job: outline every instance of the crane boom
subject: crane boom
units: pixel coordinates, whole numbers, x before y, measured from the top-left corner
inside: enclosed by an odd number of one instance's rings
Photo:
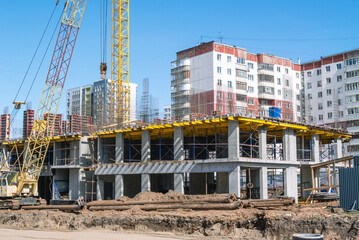
[[[24,161],[19,176],[17,190],[17,195],[35,195],[37,191],[37,184],[53,132],[57,112],[63,88],[66,78],[81,23],[87,0],[67,0],[59,32],[52,57],[41,99],[37,110],[34,124],[30,135],[27,140],[27,144],[24,157]]]
[[[111,60],[111,114],[111,124],[123,124],[129,121],[129,0],[112,0],[112,37]]]

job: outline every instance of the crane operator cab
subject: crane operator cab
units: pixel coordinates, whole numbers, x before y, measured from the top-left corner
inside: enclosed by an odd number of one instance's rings
[[[18,178],[18,174],[15,172],[5,172],[0,175],[0,197],[3,198],[9,198],[16,194],[17,188]]]

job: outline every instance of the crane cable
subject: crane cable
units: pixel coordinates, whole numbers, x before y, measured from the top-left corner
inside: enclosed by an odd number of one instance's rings
[[[108,0],[100,0],[100,49],[100,54],[101,62],[100,66],[101,78],[104,79],[106,78],[107,66],[106,59],[107,61],[107,30],[108,4]]]
[[[44,37],[50,23],[52,19],[55,12],[57,5],[58,7],[59,0],[58,0],[53,10],[49,20],[47,24],[39,42],[36,49],[34,54],[27,69],[22,81],[16,95],[14,99],[14,103],[15,102],[25,81],[26,78],[31,66],[38,51]]]

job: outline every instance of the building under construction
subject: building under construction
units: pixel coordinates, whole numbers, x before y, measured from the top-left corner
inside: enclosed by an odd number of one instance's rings
[[[156,192],[166,192],[170,190],[190,194],[233,193],[244,198],[268,198],[268,187],[272,172],[277,171],[282,174],[283,184],[283,195],[298,199],[297,187],[299,183],[297,179],[299,171],[301,178],[301,189],[310,188],[314,182],[310,174],[310,166],[320,162],[342,157],[342,143],[352,135],[340,130],[296,123],[270,118],[248,118],[237,115],[225,115],[198,119],[194,121],[173,122],[160,125],[147,125],[110,129],[90,134],[76,135],[63,135],[52,137],[49,149],[39,181],[39,196],[48,199],[67,199],[72,200],[83,199],[87,201],[118,198],[122,196],[134,197],[137,193],[149,190]],[[2,149],[8,153],[16,145],[20,154],[25,141],[2,142]]]

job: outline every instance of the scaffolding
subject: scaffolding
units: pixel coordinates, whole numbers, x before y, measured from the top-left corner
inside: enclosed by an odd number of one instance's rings
[[[267,134],[267,152],[266,156],[268,160],[277,160],[282,161],[283,159],[283,139],[280,131],[275,130],[271,132],[268,131]]]
[[[84,201],[86,202],[90,202],[96,200],[96,195],[97,191],[96,186],[97,181],[96,180],[96,176],[94,173],[93,169],[89,168],[85,168],[82,172],[83,173],[83,177],[81,181],[79,182],[83,183],[84,189]]]
[[[239,145],[240,149],[240,157],[251,158],[259,158],[259,128],[258,123],[250,122],[248,123],[244,123],[240,124],[240,131],[241,129],[240,136],[240,141]]]
[[[70,166],[79,165],[79,154],[78,141],[74,141],[72,142],[58,142],[56,143],[54,157],[55,155],[54,164],[56,166]]]
[[[297,160],[299,161],[308,162],[312,161],[312,141],[311,139],[307,139],[303,132],[298,136],[297,137]]]

